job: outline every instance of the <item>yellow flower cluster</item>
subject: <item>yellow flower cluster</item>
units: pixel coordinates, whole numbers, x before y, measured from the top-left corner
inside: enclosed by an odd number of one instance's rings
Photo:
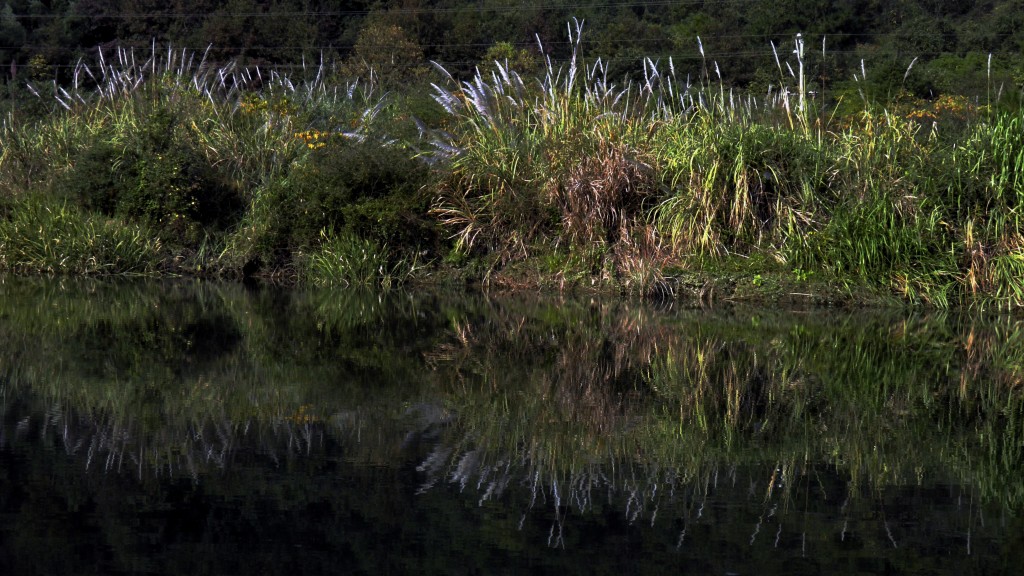
[[[244,114],[257,114],[267,110],[267,102],[261,98],[249,95],[247,95],[239,104],[239,110]]]
[[[281,98],[275,98],[272,108],[274,113],[282,117],[293,116],[298,113],[298,107],[286,97]]]
[[[938,113],[946,113],[958,116],[964,116],[975,111],[975,108],[965,96],[959,95],[945,95],[938,98],[933,104],[933,109]]]
[[[907,115],[907,120],[926,121],[933,122],[937,120],[937,118],[931,110],[923,109],[915,109],[910,111]]]
[[[915,108],[906,114],[907,120],[918,121],[936,122],[943,120],[964,121],[978,112],[976,108],[966,97],[959,95],[944,95],[931,102],[918,102]]]
[[[315,130],[306,130],[308,131],[294,133],[294,137],[303,141],[306,143],[307,148],[312,149],[318,149],[326,146],[326,141],[333,135],[331,132]]]

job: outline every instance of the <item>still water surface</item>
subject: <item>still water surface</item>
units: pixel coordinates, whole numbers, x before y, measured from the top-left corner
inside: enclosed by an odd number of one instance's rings
[[[195,283],[121,283],[10,279],[0,281],[0,574],[1016,574],[1024,564],[1024,389],[1024,324],[1012,317],[960,313],[745,309],[692,310],[612,299],[465,294],[290,291]]]

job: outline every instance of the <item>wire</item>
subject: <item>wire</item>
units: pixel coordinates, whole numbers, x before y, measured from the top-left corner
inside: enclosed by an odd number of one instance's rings
[[[722,62],[730,58],[738,58],[763,57],[764,63],[774,69],[774,60],[770,52],[758,51],[745,51],[741,52],[728,52],[703,58],[699,55],[683,55],[671,54],[673,61],[677,63],[716,62]],[[433,60],[438,64],[447,68],[480,65],[481,60]],[[637,63],[646,56],[637,56],[635,57],[601,57],[601,61],[607,64],[626,63]],[[320,65],[311,61],[304,64],[280,64],[276,63],[269,65],[275,69],[315,69]],[[47,69],[72,69],[77,68],[78,64],[46,64]],[[844,51],[829,51],[829,55],[836,54],[848,56],[854,56],[860,53],[852,50]],[[932,53],[923,53],[918,57],[926,57],[939,56],[945,53],[936,52]],[[661,66],[667,66],[667,55],[660,55]],[[331,61],[330,66],[337,65],[339,61]],[[175,53],[180,55],[181,50],[177,49]],[[189,54],[196,53],[196,51],[188,50]],[[591,63],[597,60],[596,56]]]
[[[620,2],[601,2],[564,4],[545,2],[526,4],[512,2],[508,5],[482,5],[466,3],[460,6],[448,7],[397,7],[382,9],[373,9],[369,8],[348,10],[298,11],[223,12],[221,7],[209,12],[159,12],[78,14],[71,12],[63,14],[13,14],[16,18],[25,19],[90,18],[134,19],[149,18],[185,18],[209,16],[213,14],[222,14],[243,17],[268,18],[295,17],[320,18],[325,17],[365,16],[374,13],[393,15],[449,14],[465,12],[488,13],[511,13],[532,10],[567,11],[584,9],[589,10],[660,7],[693,7],[708,4],[707,0],[661,0],[641,1],[632,0]],[[737,6],[747,4],[763,3],[763,0],[718,0],[713,4]]]
[[[363,16],[375,13],[394,15],[442,14],[466,12],[507,13],[531,10],[541,10],[560,11],[582,9],[594,10],[613,8],[633,8],[687,6],[703,6],[706,0],[656,0],[598,3],[556,4],[547,3],[499,5],[485,6],[466,4],[456,7],[411,7],[380,9],[313,11],[235,12],[228,15],[247,17],[288,17],[295,16],[312,17]],[[73,17],[90,18],[109,18],[130,19],[164,17],[183,18],[216,14],[217,9],[212,12],[163,12],[74,14]],[[14,14],[18,18],[31,18],[44,19],[63,18],[69,15],[51,14]],[[736,5],[754,3],[761,0],[718,0],[718,4],[732,4]]]

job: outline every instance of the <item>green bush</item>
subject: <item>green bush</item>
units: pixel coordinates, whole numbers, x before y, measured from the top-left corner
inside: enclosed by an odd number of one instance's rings
[[[404,149],[373,143],[359,143],[332,137],[324,147],[312,151],[306,159],[292,168],[291,173],[268,187],[263,215],[267,222],[256,241],[257,251],[274,254],[312,248],[320,244],[322,230],[335,230],[379,243],[416,249],[436,249],[438,235],[435,225],[426,215],[430,198],[423,189],[430,176],[427,167]]]
[[[186,144],[160,153],[142,155],[129,159],[125,168],[128,185],[123,187],[118,199],[117,212],[150,225],[181,244],[194,245],[201,240],[205,229],[223,230],[237,220],[241,209],[240,198],[230,184],[223,180],[202,156],[193,148]]]
[[[121,145],[99,137],[81,150],[74,159],[73,166],[59,185],[67,198],[73,199],[84,208],[109,216],[119,216],[148,226],[171,244],[192,247],[199,245],[210,233],[224,230],[236,223],[242,212],[241,195],[229,180],[221,174],[199,150],[187,131],[175,129],[179,121],[175,113],[162,106],[145,118],[138,133]]]
[[[125,184],[118,175],[122,152],[115,146],[105,142],[96,142],[79,153],[75,159],[73,168],[57,186],[66,197],[75,201],[85,209],[110,216],[116,213],[120,196]]]

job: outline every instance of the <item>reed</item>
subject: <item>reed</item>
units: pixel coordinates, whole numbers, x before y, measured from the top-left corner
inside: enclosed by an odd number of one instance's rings
[[[382,246],[371,240],[358,238],[350,234],[338,234],[326,231],[321,232],[321,242],[319,248],[307,256],[305,274],[313,284],[346,286],[377,287],[387,289],[404,283],[413,277],[420,267],[414,258],[409,259],[393,254],[386,244]]]
[[[646,204],[657,192],[657,185],[644,144],[651,132],[651,94],[630,87],[619,88],[609,83],[602,60],[586,61],[581,50],[582,22],[573,22],[568,29],[573,55],[565,68],[548,61],[544,76],[533,86],[500,61],[488,78],[479,72],[472,80],[447,87],[435,85],[435,98],[455,119],[455,132],[434,135],[435,158],[448,162],[433,213],[452,233],[457,251],[497,255],[497,265],[523,259],[565,243],[570,248],[586,249],[595,245],[607,247],[617,273],[625,271],[635,258],[658,259],[661,247],[646,220]]]
[[[49,204],[146,230],[165,251],[161,269],[233,274],[255,267],[268,276],[314,279],[308,261],[329,273],[321,252],[340,262],[340,245],[327,245],[323,229],[389,248],[398,263],[421,253],[479,273],[486,282],[502,271],[548,274],[539,284],[601,284],[647,293],[672,293],[671,275],[679,271],[715,272],[732,255],[750,261],[747,272],[809,275],[851,290],[864,288],[942,307],[978,301],[1012,308],[1024,304],[1021,203],[1024,186],[1024,117],[1019,110],[980,108],[964,100],[876,102],[862,88],[866,65],[846,91],[861,90],[861,109],[848,114],[849,102],[829,110],[808,75],[818,57],[801,35],[764,53],[779,75],[765,94],[744,94],[724,83],[717,64],[698,41],[701,69],[687,76],[673,62],[642,61],[642,81],[609,79],[607,62],[583,53],[583,23],[568,25],[569,57],[563,64],[547,60],[539,78],[524,78],[506,62],[496,62],[459,81],[439,67],[429,122],[413,119],[414,97],[381,95],[375,85],[337,79],[333,65],[322,62],[296,81],[275,71],[209,63],[204,55],[152,48],[145,59],[124,48],[98,53],[95,63],[78,63],[70,86],[32,87],[55,113],[33,124],[11,114],[0,127],[0,184],[6,192],[3,211],[9,220],[19,197],[47,197]]]
[[[659,164],[668,191],[654,211],[658,227],[671,241],[678,254],[715,258],[733,252],[747,253],[759,249],[776,250],[787,238],[804,230],[813,219],[818,197],[827,188],[830,175],[823,157],[826,152],[817,141],[801,133],[771,127],[743,118],[721,118],[711,110],[702,110],[687,118],[679,118],[659,132]]]
[[[580,50],[581,23],[572,23],[568,33],[574,49],[563,67],[548,61],[544,76],[531,84],[498,62],[488,78],[481,74],[455,88],[435,86],[437,100],[456,119],[452,132],[434,136],[435,158],[448,162],[434,213],[454,237],[459,252],[490,257],[493,267],[537,256],[581,263],[604,280],[629,276],[632,270],[701,267],[734,253],[785,269],[808,271],[844,285],[876,287],[906,299],[945,307],[972,300],[992,300],[1006,306],[1020,305],[1020,231],[1018,209],[1022,151],[1019,113],[1004,112],[981,117],[967,105],[945,116],[885,106],[864,95],[862,112],[837,118],[811,96],[806,70],[810,56],[798,34],[788,59],[772,44],[780,84],[763,97],[739,96],[725,86],[700,45],[703,66],[696,84],[680,80],[671,60],[667,72],[645,59],[643,84],[616,86],[608,81],[601,59],[587,60]],[[555,266],[558,277],[580,278],[579,272]],[[922,117],[934,117],[936,124],[925,128]]]
[[[121,223],[85,213],[73,206],[43,202],[31,198],[19,201],[8,208],[10,214],[0,221],[0,270],[68,275],[154,274],[163,256],[161,242],[152,237],[149,231],[139,226],[126,226]]]

